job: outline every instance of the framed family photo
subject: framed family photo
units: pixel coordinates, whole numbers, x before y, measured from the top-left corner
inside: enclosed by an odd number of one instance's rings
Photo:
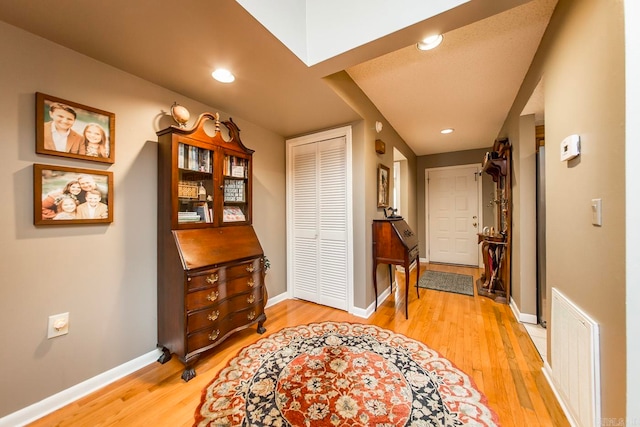
[[[38,164],[34,164],[34,225],[59,225],[109,223],[113,221],[113,172]]]
[[[36,93],[36,153],[73,158],[91,161],[113,164],[115,159],[115,114],[66,100],[41,93]]]
[[[377,207],[383,207],[385,208],[389,206],[389,178],[390,168],[382,164],[379,164],[377,171],[377,182],[378,194],[377,201],[378,199]]]

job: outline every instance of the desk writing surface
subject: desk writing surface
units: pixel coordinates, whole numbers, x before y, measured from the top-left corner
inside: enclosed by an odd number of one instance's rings
[[[411,230],[407,223],[402,219],[385,219],[383,220],[374,220],[374,230],[373,241],[375,245],[375,257],[379,259],[403,261],[405,258],[405,252],[410,251],[418,245],[418,241],[417,237]]]

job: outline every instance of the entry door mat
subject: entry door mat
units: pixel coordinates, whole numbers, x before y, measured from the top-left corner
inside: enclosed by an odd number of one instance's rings
[[[472,296],[474,295],[473,286],[473,277],[469,275],[465,275],[428,270],[421,275],[418,284],[419,287],[429,289],[449,292]]]

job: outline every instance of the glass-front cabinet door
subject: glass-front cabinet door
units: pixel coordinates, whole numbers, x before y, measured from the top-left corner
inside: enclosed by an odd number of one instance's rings
[[[213,150],[201,147],[187,139],[181,139],[177,146],[176,160],[177,182],[177,221],[179,225],[185,224],[210,224],[215,222],[213,206],[214,196],[214,176],[215,154]]]
[[[222,223],[228,224],[235,223],[251,223],[251,218],[250,202],[251,196],[250,177],[252,173],[250,157],[231,151],[224,151],[222,162],[222,196],[223,200],[222,217]]]

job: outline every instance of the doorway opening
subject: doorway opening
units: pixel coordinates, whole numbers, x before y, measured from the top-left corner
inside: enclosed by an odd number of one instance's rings
[[[521,113],[521,116],[533,115],[535,128],[535,176],[531,188],[535,193],[535,224],[522,224],[522,227],[535,227],[536,248],[534,253],[527,255],[534,257],[536,277],[535,284],[536,310],[535,317],[537,324],[523,323],[529,335],[540,354],[543,360],[547,361],[547,333],[546,329],[548,313],[546,278],[546,206],[545,183],[545,139],[544,116],[544,88],[543,79],[541,79]],[[527,139],[526,144],[531,144],[534,142]]]
[[[425,173],[425,211],[427,215],[426,222],[427,262],[475,266],[479,265],[480,253],[477,240],[478,227],[482,222],[482,211],[481,206],[482,194],[482,182],[480,176],[481,165],[477,164],[427,169]]]

